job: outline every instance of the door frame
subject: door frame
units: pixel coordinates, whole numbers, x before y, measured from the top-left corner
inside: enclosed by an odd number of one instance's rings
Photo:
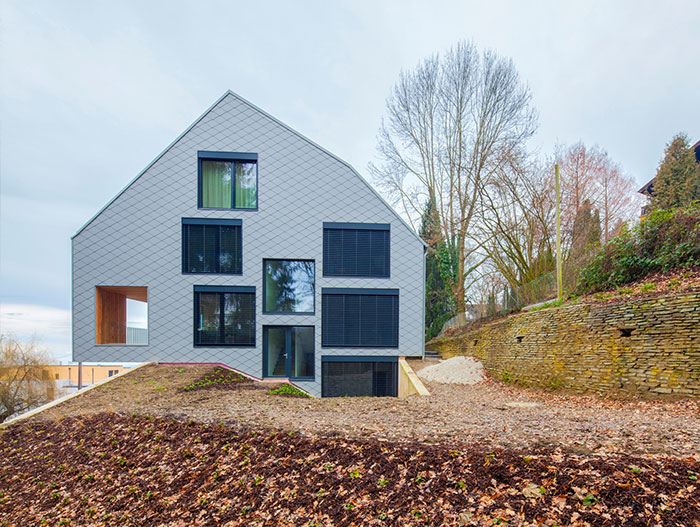
[[[262,379],[286,379],[302,381],[311,381],[315,380],[316,345],[316,325],[289,325],[273,324],[271,325],[263,325],[262,369]],[[293,328],[311,328],[313,332],[314,357],[312,363],[313,375],[304,377],[293,377],[289,375],[291,372],[291,341]],[[266,375],[268,363],[268,328],[281,329],[285,329],[285,375],[281,376],[274,376]]]

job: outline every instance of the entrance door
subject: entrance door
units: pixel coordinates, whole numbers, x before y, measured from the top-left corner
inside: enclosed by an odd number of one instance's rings
[[[314,379],[314,326],[263,326],[263,377],[277,377],[293,379]]]

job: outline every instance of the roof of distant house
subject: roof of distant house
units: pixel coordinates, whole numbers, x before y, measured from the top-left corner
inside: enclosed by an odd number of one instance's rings
[[[654,177],[639,189],[638,192],[639,193],[650,196],[653,195],[653,185],[656,177]],[[700,163],[700,140],[691,147],[695,151],[696,162]]]

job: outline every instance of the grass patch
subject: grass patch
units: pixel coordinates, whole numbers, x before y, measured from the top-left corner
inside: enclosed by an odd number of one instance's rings
[[[222,367],[218,367],[211,372],[205,375],[201,378],[184,387],[182,390],[186,392],[212,388],[221,388],[230,387],[234,384],[246,380],[246,378],[238,373]]]
[[[268,395],[277,395],[293,397],[297,397],[308,398],[310,397],[307,393],[288,383],[284,383],[279,387],[268,391]]]

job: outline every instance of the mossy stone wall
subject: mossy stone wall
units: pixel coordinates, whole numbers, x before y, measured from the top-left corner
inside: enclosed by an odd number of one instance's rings
[[[472,356],[480,359],[491,375],[506,381],[553,388],[560,387],[580,392],[619,393],[623,392],[654,396],[672,395],[700,398],[700,291],[606,305],[578,304],[513,315],[452,338],[441,338],[428,343],[427,349],[438,351],[443,359],[458,355]]]

